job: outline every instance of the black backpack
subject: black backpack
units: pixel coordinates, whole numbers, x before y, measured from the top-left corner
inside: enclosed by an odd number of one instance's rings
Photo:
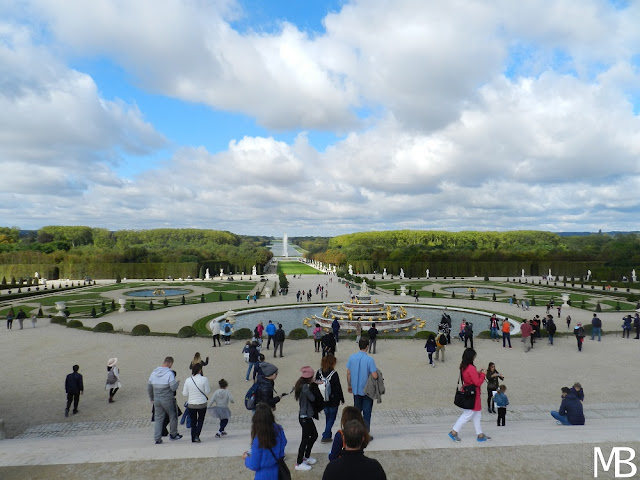
[[[225,333],[227,333],[227,334],[231,332],[231,327],[228,325],[227,324],[224,328]]]

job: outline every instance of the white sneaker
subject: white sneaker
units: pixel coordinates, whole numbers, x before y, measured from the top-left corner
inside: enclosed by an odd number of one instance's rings
[[[302,471],[306,471],[311,470],[312,467],[303,461],[301,464],[295,465],[295,470]]]
[[[305,458],[303,459],[303,463],[305,463],[308,465],[313,465],[317,463],[316,459],[312,457],[308,457],[310,458]]]

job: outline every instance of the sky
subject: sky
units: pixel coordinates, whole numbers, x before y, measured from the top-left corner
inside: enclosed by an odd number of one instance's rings
[[[613,0],[449,0],[91,0],[0,0],[0,225],[34,229],[49,225],[82,225],[111,229],[208,228],[248,235],[331,236],[350,232],[393,229],[470,230],[628,231],[640,228],[640,2]]]

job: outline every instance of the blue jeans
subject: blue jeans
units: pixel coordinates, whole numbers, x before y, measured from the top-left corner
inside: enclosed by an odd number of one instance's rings
[[[373,404],[373,399],[370,398],[364,395],[354,395],[354,406],[362,412],[363,418],[368,431],[370,431],[370,422]]]
[[[491,339],[498,339],[498,329],[496,328],[492,328],[490,329],[491,335]]]
[[[510,333],[508,332],[503,332],[502,336],[503,342],[503,347],[506,347],[506,341],[508,341],[510,349],[511,347]]]
[[[564,425],[572,425],[568,420],[567,416],[561,415],[556,411],[551,411],[551,416],[558,421],[559,421]]]
[[[253,375],[253,379],[255,379],[256,375],[256,369],[258,365],[258,362],[249,362],[248,364],[248,368],[246,376],[246,379],[248,382],[249,378],[249,374],[251,373],[252,367],[254,370]]]
[[[601,328],[596,328],[595,326],[592,330],[592,333],[591,340],[594,340],[594,338],[597,334],[598,338],[598,341],[601,341]]]
[[[548,339],[549,337],[549,342],[552,346],[553,344],[553,338],[554,338],[553,334],[549,334]]]
[[[322,435],[322,439],[328,439],[332,438],[332,428],[335,422],[337,416],[338,408],[337,406],[335,407],[325,407],[324,410],[326,421],[326,425],[325,430]]]

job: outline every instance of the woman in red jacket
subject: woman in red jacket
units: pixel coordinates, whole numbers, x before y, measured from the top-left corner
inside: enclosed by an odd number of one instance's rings
[[[449,435],[452,440],[457,442],[462,440],[458,437],[458,433],[465,423],[472,419],[473,421],[477,436],[477,441],[483,442],[490,438],[482,433],[481,420],[481,409],[482,411],[480,388],[483,384],[485,380],[486,373],[485,369],[477,370],[473,363],[476,357],[475,349],[467,348],[463,353],[460,368],[463,385],[476,385],[475,405],[473,409],[464,409],[459,418],[454,425]]]

